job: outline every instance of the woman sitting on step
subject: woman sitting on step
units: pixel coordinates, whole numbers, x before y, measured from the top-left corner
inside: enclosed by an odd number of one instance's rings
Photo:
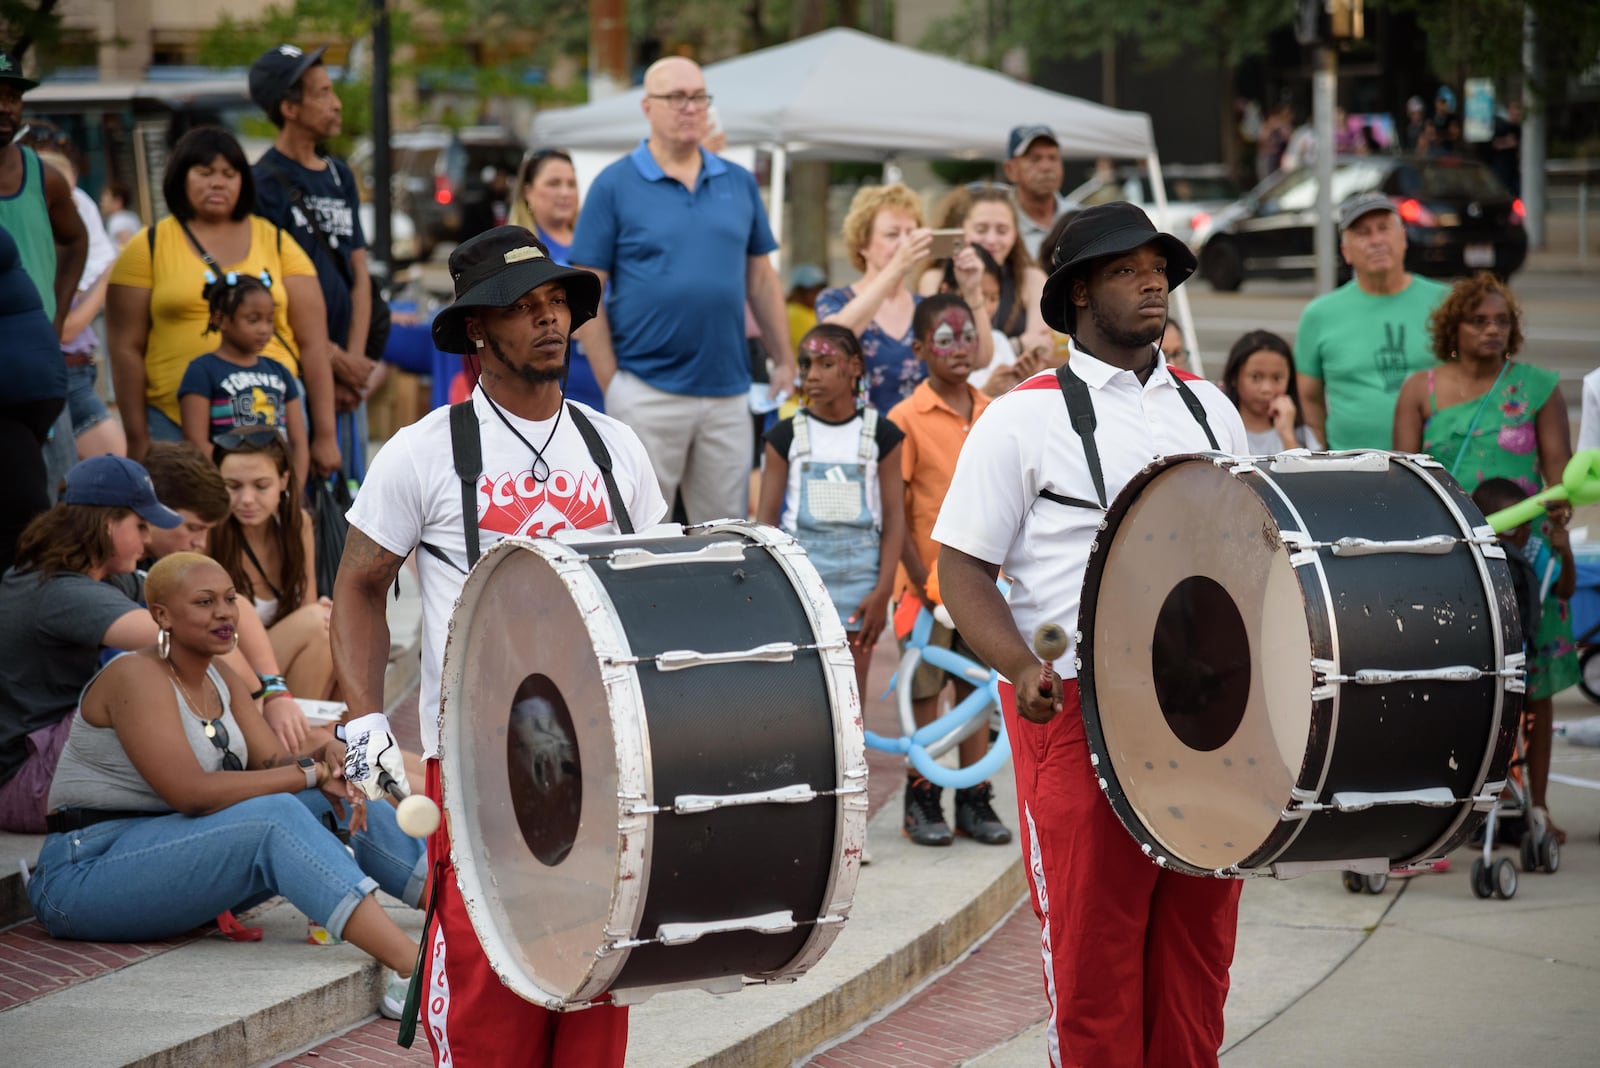
[[[195,929],[225,911],[242,910],[279,893],[331,934],[356,945],[407,978],[418,948],[372,895],[378,887],[415,907],[427,873],[421,842],[399,832],[391,806],[357,804],[351,839],[354,857],[312,812],[346,801],[338,752],[301,760],[283,751],[251,699],[247,685],[218,660],[236,643],[237,595],[226,571],[211,558],[183,551],[164,558],[151,569],[144,587],[150,613],[162,630],[156,646],[120,656],[86,687],[50,789],[49,831],[27,891],[36,915],[54,938],[146,942]],[[393,977],[389,1001],[400,985]]]

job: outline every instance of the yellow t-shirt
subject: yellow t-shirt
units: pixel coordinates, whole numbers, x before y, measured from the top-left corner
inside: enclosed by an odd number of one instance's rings
[[[146,230],[141,230],[123,249],[112,270],[108,284],[150,289],[150,328],[146,348],[147,404],[163,411],[175,422],[181,422],[177,391],[189,361],[217,349],[218,335],[206,333],[210,313],[203,295],[206,267],[174,217],[156,223],[154,249],[155,269],[152,273],[151,245]],[[283,234],[267,219],[250,216],[251,240],[249,254],[238,263],[223,265],[224,270],[257,276],[265,268],[273,279],[275,337],[262,352],[299,376],[298,348],[288,323],[286,277],[303,275],[316,278],[314,265],[291,235]]]

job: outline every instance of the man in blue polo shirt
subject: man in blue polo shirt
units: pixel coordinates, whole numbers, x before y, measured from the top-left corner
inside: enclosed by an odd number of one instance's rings
[[[687,519],[696,522],[748,515],[748,476],[755,443],[747,399],[752,379],[743,325],[747,299],[773,362],[772,393],[793,391],[795,367],[781,284],[766,255],[776,247],[756,183],[749,172],[702,149],[710,101],[700,67],[685,58],[671,56],[652,65],[645,74],[643,107],[651,132],[635,151],[606,168],[590,188],[578,221],[569,259],[610,284],[601,312],[578,334],[606,396],[606,412],[628,424],[645,443],[666,501],[681,491]]]

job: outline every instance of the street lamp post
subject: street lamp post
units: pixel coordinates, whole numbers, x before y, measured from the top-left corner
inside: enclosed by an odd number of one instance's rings
[[[374,184],[373,197],[374,232],[371,236],[372,269],[387,291],[390,273],[392,239],[391,228],[392,203],[390,143],[390,92],[389,88],[390,50],[389,16],[385,0],[371,0],[372,14],[372,134],[373,143],[372,166]]]

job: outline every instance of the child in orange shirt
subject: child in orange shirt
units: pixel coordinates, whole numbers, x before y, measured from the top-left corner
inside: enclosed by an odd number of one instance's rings
[[[971,310],[959,295],[939,294],[928,297],[917,306],[913,321],[913,350],[928,368],[928,377],[889,412],[889,418],[906,434],[901,448],[907,527],[897,579],[897,619],[915,616],[918,605],[934,606],[937,602],[928,589],[939,548],[930,537],[968,431],[990,399],[967,382],[978,358],[977,332]],[[918,845],[950,845],[953,836],[942,811],[942,788],[911,771],[905,797],[904,833]],[[956,832],[986,844],[1007,844],[1012,835],[992,810],[992,787],[986,782],[956,792]],[[919,728],[937,719],[938,699],[946,681],[943,671],[924,664],[911,679],[900,678],[899,685],[912,687],[913,712]],[[960,743],[960,765],[969,766],[982,758],[988,747],[988,732],[979,729]],[[936,623],[929,642],[978,660],[955,631]],[[958,703],[973,689],[969,682],[952,678]]]

